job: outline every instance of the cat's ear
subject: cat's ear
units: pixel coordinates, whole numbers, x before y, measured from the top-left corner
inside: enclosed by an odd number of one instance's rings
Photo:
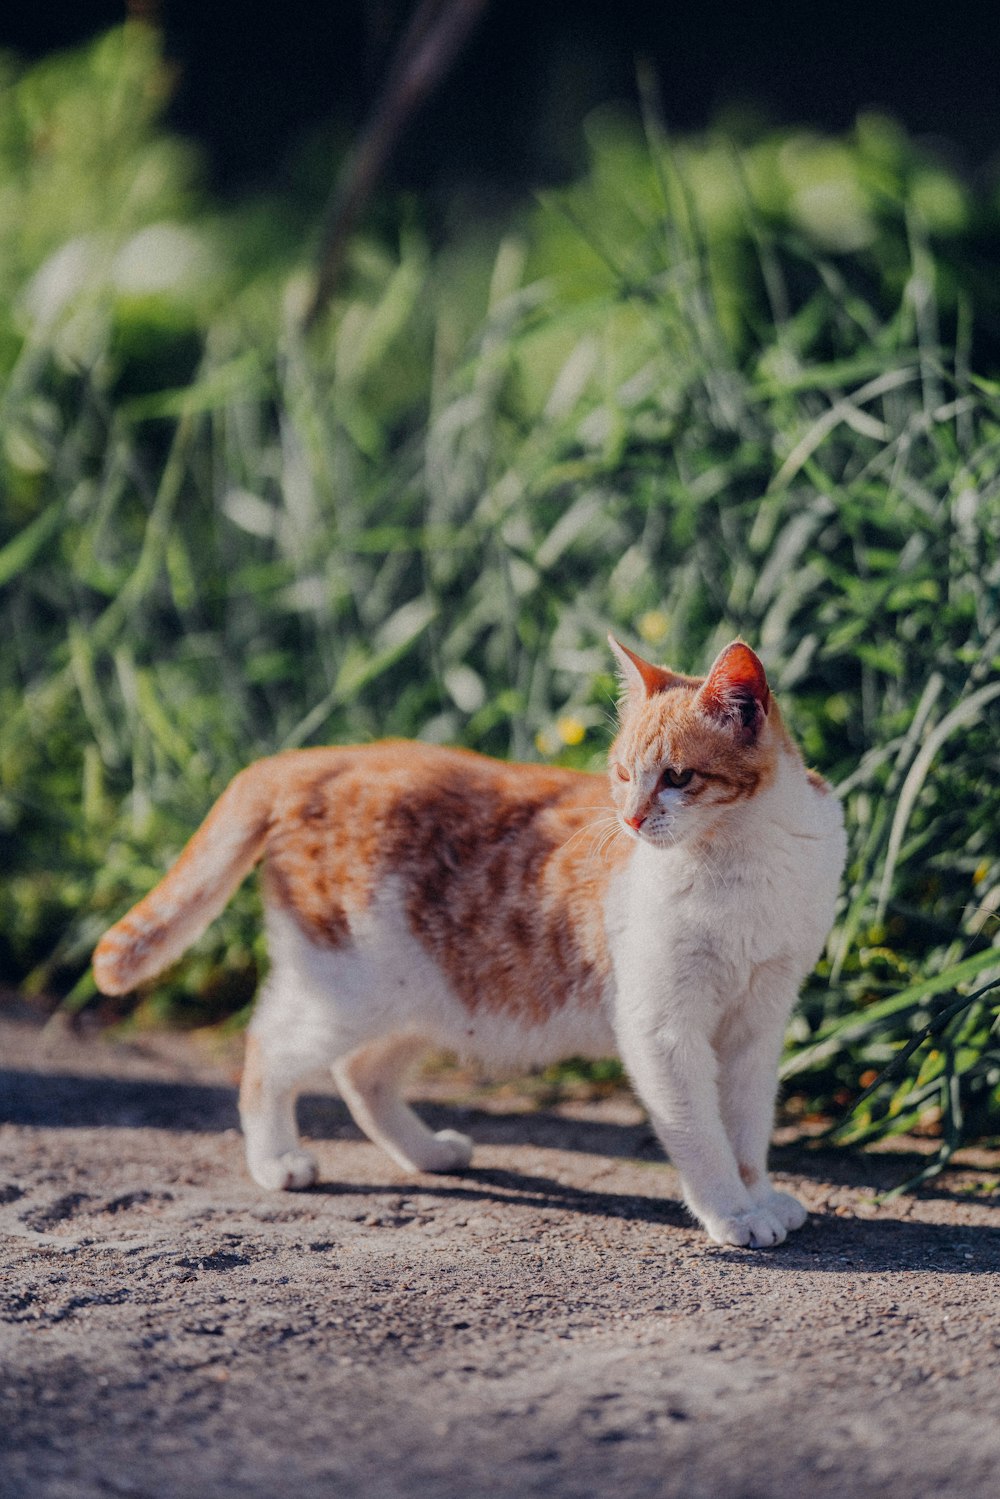
[[[710,716],[731,724],[743,744],[751,744],[756,740],[769,710],[770,694],[763,665],[751,648],[741,642],[732,642],[719,654],[697,695],[698,705]]]
[[[618,664],[619,676],[629,701],[642,701],[677,684],[683,679],[666,669],[647,662],[609,635],[608,640]]]

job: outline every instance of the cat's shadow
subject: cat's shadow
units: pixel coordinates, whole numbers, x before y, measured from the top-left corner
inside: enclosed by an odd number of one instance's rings
[[[692,1221],[680,1203],[669,1198],[639,1196],[573,1186],[547,1176],[514,1170],[471,1165],[446,1177],[423,1175],[396,1184],[321,1181],[308,1190],[308,1195],[373,1199],[372,1216],[378,1221],[377,1200],[388,1199],[391,1204],[386,1220],[389,1225],[399,1220],[399,1204],[415,1199],[432,1199],[453,1204],[467,1204],[469,1208],[516,1206],[692,1228]]]
[[[663,1152],[651,1128],[645,1123],[624,1123],[598,1119],[570,1118],[547,1108],[515,1109],[505,1112],[463,1104],[449,1104],[419,1099],[412,1100],[422,1120],[433,1130],[454,1129],[471,1135],[477,1145],[536,1147],[623,1158],[663,1160]],[[302,1132],[314,1140],[364,1138],[339,1097],[306,1093],[298,1099],[298,1117]]]
[[[142,1128],[215,1133],[239,1128],[235,1088],[210,1083],[126,1078],[0,1068],[0,1122],[37,1127]],[[417,1101],[418,1112],[433,1129],[455,1128],[472,1133],[477,1144],[539,1146],[622,1158],[661,1159],[660,1147],[648,1126],[596,1120],[568,1120],[546,1109],[502,1113],[470,1107]],[[334,1095],[305,1092],[298,1100],[298,1119],[303,1133],[312,1140],[360,1140],[364,1138],[343,1102]]]
[[[32,1127],[157,1129],[179,1132],[220,1132],[239,1129],[235,1088],[214,1084],[0,1069],[0,1122]],[[779,1249],[780,1264],[829,1269],[928,1269],[939,1265],[955,1274],[1000,1268],[1000,1229],[978,1225],[929,1225],[887,1217],[868,1219],[825,1212],[811,1216],[809,1225]],[[331,1196],[361,1195],[372,1201],[414,1194],[477,1204],[508,1204],[560,1210],[572,1214],[694,1229],[680,1202],[651,1192],[650,1196],[576,1187],[546,1175],[473,1165],[459,1176],[414,1178],[414,1184],[320,1184],[310,1191]],[[546,1109],[501,1113],[473,1107],[418,1101],[417,1108],[431,1128],[457,1128],[472,1135],[478,1146],[505,1146],[580,1153],[651,1164],[652,1170],[664,1157],[648,1125],[574,1118]],[[915,1154],[883,1155],[794,1147],[774,1150],[773,1167],[825,1184],[885,1191],[912,1176],[925,1161]],[[299,1099],[299,1119],[305,1136],[316,1141],[360,1142],[364,1139],[345,1106],[335,1095],[308,1093]],[[971,1196],[942,1182],[927,1183],[920,1196],[969,1202]],[[754,1251],[714,1249],[713,1254],[758,1260]],[[982,1171],[980,1187],[989,1186],[988,1172]]]
[[[517,1206],[564,1213],[569,1217],[620,1219],[633,1224],[685,1230],[686,1248],[728,1265],[759,1268],[771,1272],[822,1272],[850,1277],[882,1273],[928,1273],[995,1276],[1000,1269],[1000,1228],[978,1225],[933,1224],[901,1221],[897,1218],[874,1219],[812,1211],[806,1225],[771,1251],[711,1245],[678,1200],[575,1187],[549,1178],[512,1170],[469,1166],[456,1178],[438,1179],[423,1177],[406,1186],[370,1182],[320,1183],[309,1189],[308,1196],[362,1198],[373,1205],[365,1221],[376,1230],[410,1222],[407,1206],[410,1199],[433,1200],[481,1209]],[[677,1242],[636,1238],[633,1246],[637,1267],[670,1266]],[[386,1202],[387,1212],[380,1217],[378,1201]],[[503,1221],[497,1218],[497,1234]]]

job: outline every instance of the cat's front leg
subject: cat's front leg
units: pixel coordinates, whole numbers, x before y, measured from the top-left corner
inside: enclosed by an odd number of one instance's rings
[[[622,1058],[668,1156],[681,1175],[685,1202],[715,1243],[768,1248],[784,1240],[789,1226],[768,1201],[758,1201],[744,1181],[722,1119],[718,1085],[718,1059],[707,1037],[687,1023],[698,1008],[695,1001],[685,1015],[681,1006],[678,1021],[649,1023],[633,1012],[619,1022],[619,1042]]]
[[[789,983],[761,992],[767,976],[759,974],[737,1019],[721,1029],[718,1041],[720,1107],[724,1125],[735,1155],[739,1173],[753,1200],[779,1217],[787,1231],[798,1229],[807,1221],[807,1209],[792,1195],[775,1189],[770,1179],[767,1164],[778,1078],[778,1066],[785,1027],[795,996],[795,986]]]

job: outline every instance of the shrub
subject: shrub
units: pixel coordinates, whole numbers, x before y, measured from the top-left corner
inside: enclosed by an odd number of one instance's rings
[[[991,1127],[1000,1069],[991,1043],[996,973],[1000,385],[973,372],[973,325],[958,240],[977,212],[962,188],[887,126],[863,121],[853,138],[827,143],[786,134],[737,149],[713,139],[671,146],[614,122],[597,127],[588,179],[487,237],[471,230],[434,253],[412,225],[393,248],[360,239],[326,328],[306,342],[296,330],[304,276],[284,239],[270,240],[270,258],[249,274],[246,245],[266,243],[260,204],[226,217],[199,205],[184,158],[136,104],[157,94],[157,57],[142,32],[117,33],[61,72],[27,76],[8,99],[0,164],[48,216],[5,253],[4,486],[0,511],[0,604],[10,647],[0,662],[0,958],[9,976],[90,995],[87,954],[103,926],[156,880],[227,780],[249,758],[309,741],[364,739],[385,733],[457,741],[503,755],[599,766],[613,687],[603,640],[609,624],[684,671],[739,632],[760,649],[809,756],[844,795],[852,845],[844,898],[827,958],[806,990],[785,1066],[800,1109],[830,1112],[851,1102],[884,1066],[896,1073],[863,1100],[851,1123],[854,1139],[901,1128],[938,1129],[949,1152],[966,1131]],[[158,1015],[220,1015],[247,1001],[260,955],[252,893],[245,890],[188,961],[146,1001]],[[113,65],[127,100],[108,116],[97,112],[93,141],[76,140],[71,127],[37,144],[37,119],[105,97],[102,68]],[[99,169],[109,132],[119,216],[56,187]],[[31,90],[53,87],[29,131]]]

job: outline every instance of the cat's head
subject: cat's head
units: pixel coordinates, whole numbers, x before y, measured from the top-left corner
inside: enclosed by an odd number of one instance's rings
[[[609,637],[619,668],[623,690],[619,713],[620,727],[608,760],[613,799],[627,832],[640,841],[664,848],[705,834],[761,791],[773,775],[781,729],[761,661],[747,645],[735,640],[720,653],[705,679],[685,676],[651,664]]]

